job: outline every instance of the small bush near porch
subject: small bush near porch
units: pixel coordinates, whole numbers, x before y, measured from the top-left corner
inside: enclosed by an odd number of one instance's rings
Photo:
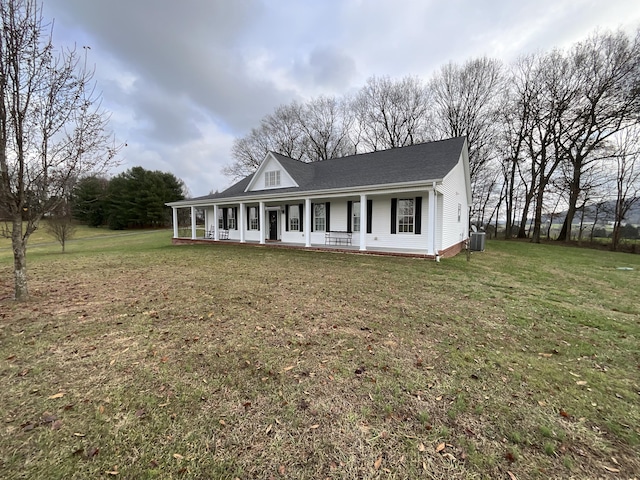
[[[170,246],[170,231],[72,241],[63,256],[55,245],[35,246],[29,250],[31,302],[17,305],[8,299],[11,293],[11,250],[0,249],[0,360],[2,366],[0,468],[1,478],[403,478],[631,478],[640,476],[639,304],[640,256],[516,242],[488,242],[486,252],[473,254],[468,264],[464,255],[442,262],[227,245]]]

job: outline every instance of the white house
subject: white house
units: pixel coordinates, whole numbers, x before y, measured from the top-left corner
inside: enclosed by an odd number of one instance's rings
[[[468,214],[471,197],[467,143],[464,137],[445,140],[309,163],[304,163],[273,152],[267,155],[255,173],[241,180],[223,192],[167,204],[173,208],[174,243],[187,243],[204,241],[266,244],[271,243],[310,248],[327,248],[367,252],[417,255],[435,258],[452,256],[459,252],[468,238]],[[178,237],[178,208],[191,208],[191,238]],[[204,210],[205,235],[197,237],[196,225],[196,209]]]

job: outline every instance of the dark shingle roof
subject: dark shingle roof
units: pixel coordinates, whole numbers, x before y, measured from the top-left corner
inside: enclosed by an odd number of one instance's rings
[[[270,189],[267,193],[311,192],[322,190],[367,186],[373,186],[408,182],[438,180],[444,178],[458,162],[465,140],[464,136],[450,139],[398,148],[337,158],[313,163],[304,163],[276,153],[273,154],[299,186],[279,189]],[[250,175],[220,193],[197,198],[192,200],[227,198],[265,194],[264,190],[252,192],[244,192],[254,175]]]

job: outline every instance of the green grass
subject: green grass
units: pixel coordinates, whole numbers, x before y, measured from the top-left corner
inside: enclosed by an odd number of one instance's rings
[[[436,262],[423,260],[222,245],[171,246],[169,232],[107,232],[116,236],[84,235],[69,243],[64,256],[57,245],[39,239],[28,250],[31,301],[17,304],[11,300],[11,249],[0,247],[0,361],[2,377],[3,433],[0,439],[0,478],[505,478],[508,470],[519,478],[602,478],[617,468],[622,479],[640,476],[639,303],[640,256],[517,242],[487,242],[487,251]]]

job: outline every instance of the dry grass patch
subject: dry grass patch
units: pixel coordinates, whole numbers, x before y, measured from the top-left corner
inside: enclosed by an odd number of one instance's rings
[[[80,243],[65,256],[44,251],[30,260],[32,300],[24,304],[0,302],[3,426],[0,448],[0,476],[7,478],[121,478],[508,478],[508,471],[518,478],[631,478],[640,474],[639,450],[638,307],[627,285],[638,281],[638,257],[509,243],[493,243],[468,264],[462,256],[439,264],[418,260],[227,246],[169,246],[166,235],[152,234],[137,242]],[[10,291],[10,263],[0,263],[2,292]],[[620,260],[636,266],[633,272],[617,272],[614,266]]]

